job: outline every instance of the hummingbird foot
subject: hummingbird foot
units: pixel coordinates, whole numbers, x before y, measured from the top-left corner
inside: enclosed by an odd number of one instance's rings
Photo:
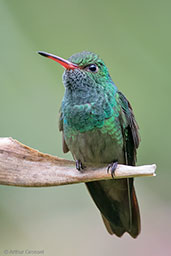
[[[78,171],[82,171],[84,168],[81,161],[80,160],[76,160],[76,168]]]
[[[110,170],[111,174],[111,175],[113,179],[115,175],[115,171],[117,167],[118,163],[119,162],[115,161],[113,162],[112,163],[108,165],[107,169],[107,173],[109,173]]]

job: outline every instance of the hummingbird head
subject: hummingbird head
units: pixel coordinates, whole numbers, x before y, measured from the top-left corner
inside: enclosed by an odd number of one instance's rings
[[[107,68],[102,59],[97,55],[91,52],[90,52],[82,51],[84,52],[74,54],[67,60],[66,60],[62,58],[48,53],[42,52],[37,52],[40,54],[44,56],[54,60],[63,66],[65,69],[63,76],[63,81],[66,88],[74,89],[79,88],[93,87],[100,86],[106,86],[106,82],[107,83],[111,84],[112,81]]]

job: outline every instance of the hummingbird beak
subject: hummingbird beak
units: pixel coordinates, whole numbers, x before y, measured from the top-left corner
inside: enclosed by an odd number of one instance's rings
[[[80,67],[78,65],[73,63],[58,56],[56,56],[52,54],[41,51],[38,51],[39,54],[43,56],[51,59],[57,62],[63,66],[64,68],[69,69],[75,69]]]

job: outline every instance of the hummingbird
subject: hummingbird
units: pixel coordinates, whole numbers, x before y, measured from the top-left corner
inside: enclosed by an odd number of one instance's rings
[[[62,133],[63,141],[63,153],[70,151],[76,163],[76,169],[81,170],[86,166],[86,162],[94,165],[105,164],[113,177],[118,163],[121,164],[132,165],[136,165],[136,152],[140,141],[139,128],[134,116],[133,110],[129,102],[124,95],[118,89],[113,81],[105,64],[101,58],[95,53],[84,51],[73,55],[67,60],[60,57],[40,50],[39,54],[55,61],[62,65],[65,69],[63,76],[63,82],[65,89],[65,93],[61,104],[59,124],[59,129]],[[101,214],[104,223],[108,232],[120,237],[126,232],[130,234],[135,239],[140,232],[140,214],[132,177],[126,179],[115,179],[89,182],[85,183],[90,194]]]

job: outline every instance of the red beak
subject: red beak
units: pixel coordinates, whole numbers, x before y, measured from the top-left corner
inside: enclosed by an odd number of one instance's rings
[[[38,51],[39,54],[43,56],[51,59],[57,62],[63,66],[64,68],[69,69],[75,69],[79,67],[78,65],[73,63],[58,56],[56,56],[52,54],[41,51]]]

